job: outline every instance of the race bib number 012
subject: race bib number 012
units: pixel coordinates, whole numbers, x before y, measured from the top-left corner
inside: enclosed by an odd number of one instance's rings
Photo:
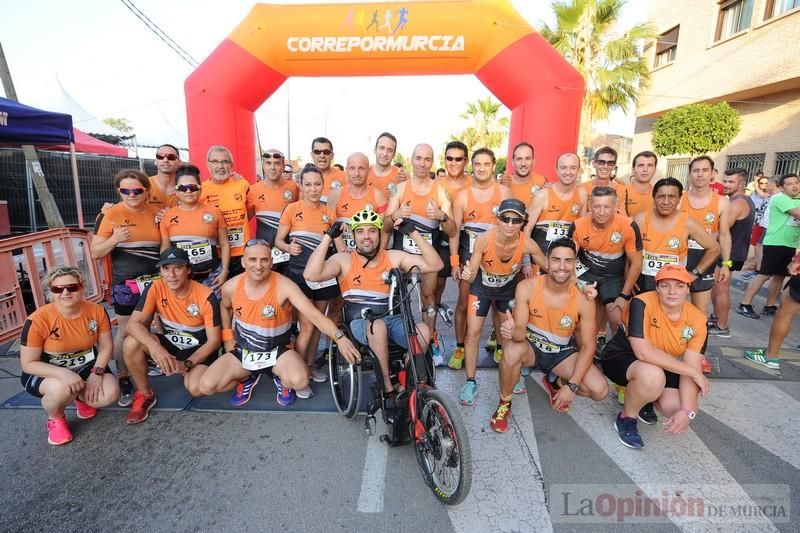
[[[259,352],[242,349],[242,364],[244,369],[252,371],[256,371],[265,369],[274,366],[277,360],[278,347],[276,347],[271,350]]]
[[[167,330],[165,337],[172,345],[181,350],[192,348],[199,346],[199,340],[190,333],[176,330]]]

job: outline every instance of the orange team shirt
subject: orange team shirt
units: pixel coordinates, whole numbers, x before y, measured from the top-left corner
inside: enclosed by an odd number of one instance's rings
[[[647,340],[655,347],[675,357],[680,357],[684,355],[687,349],[699,353],[703,353],[707,334],[706,315],[688,301],[683,304],[681,314],[678,320],[671,320],[662,310],[656,291],[651,291],[634,297],[629,307],[629,315],[627,327],[628,336]]]
[[[526,334],[527,340],[532,344],[534,348],[545,353],[557,353],[574,342],[573,336],[579,322],[578,305],[579,292],[575,284],[570,284],[567,304],[562,308],[554,308],[550,303],[546,301],[544,292],[546,276],[537,276],[535,279],[533,292],[529,301],[529,315]]]
[[[395,194],[397,189],[397,176],[400,169],[394,165],[390,165],[389,173],[384,176],[379,176],[374,172],[374,166],[370,166],[367,181],[368,186],[373,187],[373,186],[382,189],[388,199]]]
[[[187,251],[193,270],[200,272],[212,267],[219,256],[218,245],[218,235],[220,227],[227,229],[225,220],[220,211],[212,205],[206,205],[200,204],[196,209],[189,211],[176,207],[169,209],[161,220],[160,227],[162,238],[167,238],[174,245]]]
[[[624,194],[622,198],[626,215],[632,218],[642,212],[650,210],[653,208],[652,186],[651,184],[647,193],[643,194],[638,192],[632,183],[625,185]]]
[[[299,197],[299,188],[293,180],[279,180],[279,187],[269,187],[265,179],[251,186],[247,195],[247,211],[253,211],[257,219],[257,229],[256,238],[264,239],[273,244],[275,240],[281,214],[287,205],[297,201]]]
[[[472,284],[470,291],[479,296],[501,299],[506,298],[513,298],[516,285],[515,281],[521,269],[526,240],[521,233],[516,247],[513,251],[511,256],[505,260],[499,257],[497,249],[496,229],[492,228],[485,233],[489,244],[482,255],[479,272]]]
[[[124,203],[119,203],[114,205],[98,217],[99,224],[97,235],[106,238],[111,237],[115,226],[126,227],[130,236],[128,240],[117,244],[110,254],[112,263],[113,283],[117,284],[140,276],[154,274],[157,270],[155,265],[159,258],[161,239],[161,233],[154,219],[159,209],[155,207],[147,207],[141,212],[134,211],[126,207]]]
[[[346,174],[342,171],[331,166],[323,176],[323,191],[320,200],[323,204],[327,204],[327,199],[332,189],[340,189],[346,182]]]
[[[492,188],[492,195],[488,202],[479,202],[475,197],[475,191],[474,187],[466,188],[466,199],[467,199],[463,214],[460,242],[461,254],[472,253],[474,246],[475,239],[482,233],[496,226],[497,222],[496,217],[497,211],[502,200],[502,187],[498,182],[493,182],[490,187]]]
[[[528,179],[523,183],[518,183],[514,181],[514,177],[512,175],[510,187],[511,191],[511,196],[524,202],[526,206],[530,205],[535,194],[544,187],[547,181],[545,177],[537,173],[531,172]]]
[[[680,206],[680,210],[703,226],[706,232],[716,239],[718,238],[720,226],[720,194],[715,194],[712,190],[711,200],[707,206],[697,209],[692,206],[688,196],[688,192],[684,192],[682,198]],[[694,239],[689,239],[688,245],[689,249],[698,250],[704,250]]]
[[[643,260],[642,277],[640,277],[639,286],[641,290],[653,290],[655,286],[654,277],[660,268],[669,263],[674,263],[686,266],[688,244],[686,238],[686,221],[689,216],[681,212],[673,227],[668,232],[659,232],[653,225],[653,211],[646,215],[641,231],[643,248]]]
[[[473,182],[472,177],[467,175],[460,185],[458,182],[447,177],[437,180],[447,193],[447,195],[452,204],[459,192],[466,188],[470,188]]]
[[[175,190],[169,191],[165,194],[158,186],[157,176],[149,176],[150,186],[147,204],[158,208],[158,209],[174,207],[178,204],[176,192]]]
[[[625,189],[625,185],[622,184],[614,180],[610,180],[609,186],[613,188],[617,193],[619,199],[624,198]],[[591,193],[598,185],[594,184],[594,180],[590,180],[579,185],[586,191],[587,199],[590,197]]]
[[[280,306],[278,295],[278,283],[287,282],[286,278],[275,272],[270,272],[266,281],[266,291],[260,298],[253,300],[247,296],[244,285],[245,276],[238,276],[234,294],[231,300],[233,313],[232,326],[236,346],[241,349],[252,351],[270,351],[276,348],[284,347],[291,341],[291,332],[293,308],[288,299]]]
[[[289,227],[288,243],[294,238],[301,247],[301,253],[297,256],[293,256],[289,263],[289,269],[301,274],[311,255],[320,244],[323,236],[334,222],[334,213],[325,205],[321,204],[317,207],[309,206],[305,201],[301,200],[288,205],[284,210],[280,219],[280,223]]]
[[[365,268],[363,257],[356,252],[351,250],[350,271],[339,280],[339,284],[345,304],[346,320],[352,321],[361,317],[361,311],[366,308],[370,308],[373,314],[385,313],[388,309],[389,301],[390,285],[385,282],[383,278],[384,273],[388,273],[394,266],[386,250],[381,249],[376,257]]]
[[[548,200],[546,204],[534,226],[533,237],[542,250],[546,251],[550,242],[562,237],[568,237],[572,224],[580,215],[583,203],[579,188],[575,187],[570,198],[563,200],[558,196],[553,188],[547,188]]]
[[[250,184],[245,179],[234,180],[230,178],[222,183],[218,183],[211,179],[203,181],[200,202],[209,204],[218,208],[222,214],[226,223],[229,243],[231,248],[230,257],[237,257],[242,256],[245,244],[250,238],[250,231],[247,216],[247,208],[246,199]]]
[[[642,242],[638,227],[630,218],[616,213],[607,228],[599,230],[593,226],[591,215],[584,215],[575,222],[572,237],[578,248],[578,260],[580,264],[576,265],[576,273],[579,277],[588,271],[600,278],[620,277],[624,275],[627,254],[632,254],[642,249]]]
[[[346,185],[342,190],[339,199],[335,208],[335,219],[337,223],[349,223],[352,215],[364,209],[372,210],[383,214],[387,205],[377,206],[376,189],[372,187],[367,187],[367,194],[362,198],[353,198],[350,194]],[[353,236],[348,224],[345,229],[342,235],[345,245],[349,249],[355,249],[355,244]]]
[[[46,304],[29,315],[23,326],[20,342],[22,346],[42,349],[42,361],[51,364],[71,369],[77,369],[94,363],[97,355],[94,349],[101,334],[111,331],[110,320],[103,306],[86,301],[79,302],[80,314],[77,318],[69,319],[60,314],[54,303]]]
[[[185,297],[179,297],[170,290],[162,279],[158,279],[146,288],[135,308],[150,318],[157,312],[164,327],[164,337],[179,350],[195,349],[207,342],[207,330],[220,327],[221,323],[219,307],[219,302],[211,289],[196,281],[190,281],[190,288]]]
[[[440,207],[440,185],[438,181],[433,180],[428,194],[421,195],[414,192],[412,185],[412,178],[407,181],[404,189],[403,196],[399,198],[398,207],[411,206],[412,214],[409,218],[419,233],[429,244],[433,244],[434,233],[438,235],[440,221],[428,218],[427,211],[428,205]],[[394,231],[394,249],[400,249],[415,255],[421,255],[419,249],[410,237]]]

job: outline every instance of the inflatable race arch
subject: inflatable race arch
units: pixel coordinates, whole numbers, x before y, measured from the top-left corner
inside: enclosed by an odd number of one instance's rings
[[[194,160],[204,156],[210,146],[220,144],[229,147],[237,161],[252,161],[255,156],[254,112],[289,76],[368,76],[474,74],[511,112],[509,151],[521,140],[529,141],[536,149],[536,171],[552,177],[555,159],[561,152],[575,150],[584,88],[583,78],[515,10],[509,0],[415,1],[408,2],[294,5],[257,4],[235,30],[211,54],[185,81],[190,151]],[[391,117],[387,117],[386,130],[392,131]]]

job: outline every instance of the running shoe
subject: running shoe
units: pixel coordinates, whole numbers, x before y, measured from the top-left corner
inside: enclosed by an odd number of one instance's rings
[[[760,315],[755,312],[752,305],[742,304],[740,303],[737,308],[736,312],[741,315],[753,319],[760,319]]]
[[[55,419],[48,419],[47,423],[48,439],[48,443],[52,445],[61,445],[69,442],[74,438],[69,428],[65,417],[63,415],[61,418]]]
[[[244,405],[250,401],[253,390],[260,379],[261,375],[260,373],[254,375],[252,374],[244,380],[238,383],[235,393],[231,396],[230,401],[231,406],[235,407],[239,407]]]
[[[780,362],[779,358],[770,358],[765,355],[765,350],[761,349],[755,349],[757,350],[745,351],[743,356],[748,360],[774,370],[780,370]]]
[[[777,313],[778,307],[777,305],[769,306],[765,305],[762,310],[762,315],[765,316],[773,316]]]
[[[708,327],[708,334],[712,336],[723,338],[730,338],[731,336],[730,328],[728,327],[724,328],[720,328],[716,323],[714,323]]]
[[[489,338],[485,347],[487,351],[495,349],[497,346],[496,336],[494,328],[493,328]]]
[[[757,275],[757,271],[748,271],[740,276],[740,279],[744,281],[750,281]]]
[[[521,370],[521,375],[522,377],[526,377],[530,375],[532,372],[532,368],[530,367],[522,367]]]
[[[555,384],[551,382],[548,375],[544,375],[541,379],[548,397],[549,402],[552,408],[556,409],[555,404],[556,396],[558,389]],[[556,410],[563,413],[568,412],[569,406],[562,406]]]
[[[156,366],[154,361],[148,358],[147,365],[147,376],[152,377],[162,376],[163,372]]]
[[[312,368],[310,371],[310,378],[313,382],[318,383],[323,383],[327,382],[328,378],[328,373],[319,368]]]
[[[626,446],[633,449],[640,449],[644,448],[644,443],[638,432],[637,425],[637,419],[633,418],[623,417],[621,411],[616,418],[614,423],[614,427],[618,434],[618,437],[621,443]]]
[[[459,396],[459,400],[462,405],[472,406],[475,402],[475,398],[477,394],[478,388],[476,381],[466,381],[462,387]]]
[[[464,357],[464,347],[459,347],[457,346],[454,350],[452,355],[448,362],[448,367],[457,370],[462,368]]]
[[[525,378],[526,377],[520,376],[520,378],[513,388],[513,394],[523,394],[527,392],[527,388]]]
[[[308,385],[302,389],[298,389],[294,391],[297,398],[304,399],[308,399],[312,397],[314,393],[310,386]]]
[[[616,391],[617,395],[617,401],[619,405],[624,405],[625,395],[625,387],[621,386],[615,384]]]
[[[435,366],[441,366],[444,362],[441,346],[441,338],[438,331],[434,331],[434,332],[430,346],[431,354]]]
[[[497,347],[494,352],[493,357],[494,362],[499,365],[502,359],[503,354],[503,350],[501,347]]]
[[[283,387],[281,382],[279,378],[275,377],[273,380],[275,385],[277,389],[276,400],[278,404],[284,407],[290,406],[295,402],[296,398],[295,391],[289,388]]]
[[[122,407],[126,407],[130,406],[133,400],[133,385],[129,377],[124,377],[119,379],[119,383],[120,393],[118,400],[118,406]]]
[[[712,313],[706,323],[707,328],[711,328],[712,326],[716,325],[717,321],[717,317]]]
[[[705,356],[701,361],[701,369],[704,374],[708,374],[712,373],[712,368],[709,362]]]
[[[598,335],[596,339],[596,353],[599,354],[602,352],[606,344],[606,336],[604,335]]]
[[[74,402],[77,411],[77,415],[79,419],[87,420],[95,417],[97,413],[97,409],[91,406],[86,403],[76,399]]]
[[[653,403],[646,403],[640,410],[638,415],[638,419],[644,423],[648,425],[653,425],[657,423],[658,419],[657,415],[655,411]]]
[[[511,414],[511,402],[500,401],[496,410],[490,420],[490,426],[495,432],[504,433],[508,431],[508,419]]]
[[[157,401],[155,395],[152,393],[148,396],[137,390],[134,394],[131,410],[126,417],[126,424],[138,424],[147,420],[150,410],[156,405]]]

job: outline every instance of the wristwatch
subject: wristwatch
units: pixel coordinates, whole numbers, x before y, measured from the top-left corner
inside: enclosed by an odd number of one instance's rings
[[[696,416],[696,412],[693,410],[685,408],[682,407],[682,411],[686,414],[689,419],[690,420],[694,420]]]
[[[733,267],[733,261],[729,259],[730,260],[727,260],[721,261],[721,266],[729,268],[729,269]]]
[[[440,223],[443,223],[448,221],[448,217],[446,213],[443,213],[443,217],[440,221]]]
[[[691,270],[691,274],[699,278],[702,274],[696,267]]]
[[[336,334],[334,336],[334,340],[338,342],[340,340],[345,336],[342,330],[337,330]]]
[[[632,295],[628,294],[620,293],[619,296],[620,297],[627,301],[629,301],[632,299]]]
[[[573,393],[577,393],[579,389],[579,385],[576,384],[568,381],[566,384]]]
[[[186,370],[190,370],[196,365],[189,359],[188,359],[184,361],[184,363]]]
[[[96,367],[93,367],[91,372],[96,375],[100,376],[104,375],[106,371],[106,367],[100,367],[94,366]]]

